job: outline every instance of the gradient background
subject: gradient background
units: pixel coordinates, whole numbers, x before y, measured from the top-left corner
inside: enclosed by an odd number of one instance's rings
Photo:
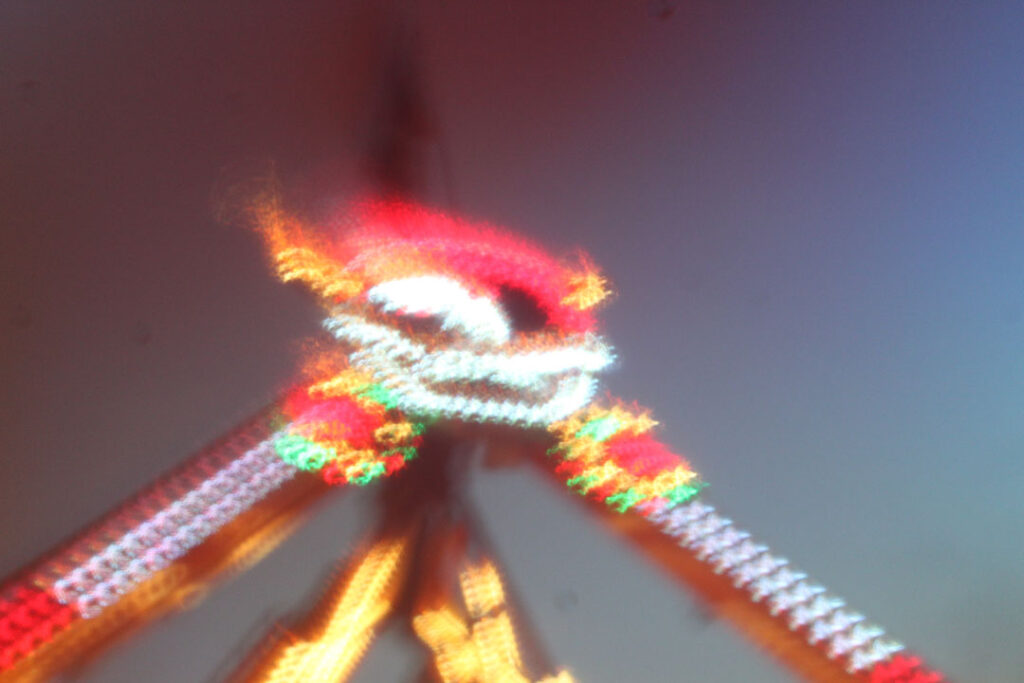
[[[584,245],[618,286],[605,326],[622,359],[608,388],[654,409],[666,440],[688,456],[711,483],[707,499],[953,677],[965,681],[1019,681],[1024,670],[1024,530],[1024,419],[1024,5],[1018,2],[598,2],[586,0],[503,3],[434,0],[413,5],[427,98],[440,126],[428,172],[431,200],[520,230],[561,251]],[[381,88],[381,6],[364,2],[202,2],[6,0],[0,7],[0,406],[0,575],[16,569],[268,401],[292,374],[303,337],[318,331],[318,310],[301,292],[274,282],[254,234],[216,221],[212,196],[231,167],[273,159],[284,183],[330,202],[351,194]],[[539,632],[580,681],[787,681],[789,676],[581,514],[573,502],[526,470],[478,476],[474,489]],[[199,681],[226,670],[273,619],[289,613],[369,524],[366,493],[341,498],[254,571],[225,585],[197,609],[161,623],[85,672],[82,681]],[[360,681],[406,680],[418,668],[417,650],[386,636],[357,676]]]

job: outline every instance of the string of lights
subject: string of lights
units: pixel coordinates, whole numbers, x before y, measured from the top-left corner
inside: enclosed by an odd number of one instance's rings
[[[267,450],[267,439],[280,420],[275,410],[268,410],[232,432],[225,440],[210,447],[74,538],[71,542],[0,589],[0,676],[83,620],[95,618],[230,522],[290,478],[296,471]]]
[[[827,592],[824,587],[808,578],[806,574],[792,567],[788,561],[771,553],[767,546],[754,542],[749,533],[737,529],[730,520],[719,515],[713,507],[700,501],[694,501],[648,513],[648,519],[719,574],[724,574],[747,593],[752,601],[766,604],[772,616],[784,621],[789,629],[799,631],[810,645],[824,649],[830,658],[840,659],[851,674],[865,672],[906,649],[904,645],[889,638],[882,628],[868,622],[864,616],[848,608],[845,601]]]
[[[88,618],[96,615],[138,584],[184,555],[267,494],[295,475],[296,469],[277,457],[269,440],[247,452],[113,541],[55,582],[52,587],[55,597],[63,604],[72,605],[81,616]]]

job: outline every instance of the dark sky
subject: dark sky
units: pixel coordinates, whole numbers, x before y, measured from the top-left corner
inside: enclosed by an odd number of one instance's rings
[[[507,3],[437,0],[408,4],[425,96],[437,122],[422,162],[430,201],[527,233],[562,253],[584,246],[615,282],[618,294],[605,313],[605,330],[621,358],[607,388],[653,409],[667,439],[705,475],[710,502],[960,681],[1015,681],[1024,667],[1022,488],[1024,484],[1024,5],[1011,2],[670,2],[567,0]],[[388,4],[353,1],[79,2],[8,0],[0,6],[0,515],[0,574],[11,572],[270,400],[294,372],[304,339],[318,330],[318,310],[301,292],[274,282],[254,233],[216,220],[217,196],[237,169],[273,162],[281,181],[314,205],[329,206],[358,192],[360,162],[382,98]],[[555,658],[584,681],[789,681],[788,675],[721,624],[706,620],[690,599],[581,514],[577,507],[526,470],[482,475],[473,488],[521,595]],[[340,499],[261,566],[224,587],[199,608],[155,627],[85,672],[82,681],[193,681],[208,679],[275,617],[289,612],[368,526],[368,496]],[[387,638],[372,653],[358,681],[402,680],[415,666],[412,649]]]

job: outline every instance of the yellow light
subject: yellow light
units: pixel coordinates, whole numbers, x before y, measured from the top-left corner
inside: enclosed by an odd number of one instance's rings
[[[588,478],[594,477],[594,486],[599,486],[609,481],[613,481],[617,483],[617,488],[622,488],[622,484],[628,482],[631,477],[625,470],[613,462],[607,461],[584,470],[583,475]]]
[[[344,370],[327,380],[311,385],[308,391],[311,396],[319,396],[325,398],[354,395],[356,391],[372,383],[372,376],[364,372],[349,368]]]
[[[589,422],[604,418],[613,418],[618,424],[618,432],[628,432],[634,435],[638,435],[648,431],[658,424],[647,412],[634,413],[618,405],[606,408],[595,405],[591,405],[561,421],[554,423],[548,427],[549,431],[557,435],[563,444],[571,444],[580,441],[593,441],[588,436],[576,437],[577,433]]]
[[[505,611],[496,616],[482,618],[474,623],[472,639],[477,649],[481,664],[481,681],[504,680],[529,683],[528,679],[520,673],[522,664],[514,631],[510,618]]]
[[[653,420],[647,412],[636,414],[632,413],[615,404],[608,413],[621,423],[621,430],[629,431],[635,435],[648,431],[659,423]]]
[[[499,574],[491,562],[485,561],[480,565],[468,567],[460,576],[460,585],[470,619],[467,625],[450,605],[417,615],[413,620],[414,631],[435,653],[435,665],[443,683],[530,683],[530,679],[522,672],[522,663],[511,620],[505,608],[505,598]],[[543,678],[537,683],[574,683],[568,672],[561,672],[557,676]]]
[[[382,541],[369,550],[344,584],[331,592],[326,606],[306,637],[278,646],[266,666],[256,679],[268,683],[320,683],[334,683],[345,679],[357,665],[375,635],[375,628],[390,611],[398,588],[395,578],[404,562],[408,542],[405,538]]]
[[[567,441],[573,438],[576,433],[588,422],[601,416],[607,414],[607,410],[594,404],[592,404],[560,421],[551,424],[548,429],[558,435],[562,441]]]
[[[692,483],[697,477],[697,473],[680,466],[673,469],[660,473],[653,480],[645,480],[637,478],[631,487],[639,494],[646,497],[659,495],[674,488]]]
[[[574,274],[569,279],[569,285],[572,291],[561,300],[563,304],[575,307],[579,310],[584,310],[592,307],[605,299],[610,293],[607,284],[607,280],[593,271],[587,271],[583,273]]]
[[[414,617],[412,626],[417,634],[435,653],[435,665],[444,683],[463,683],[477,680],[481,667],[477,650],[470,636],[470,630],[450,605],[440,609],[423,613]]]
[[[341,267],[331,259],[308,247],[292,246],[275,253],[278,273],[283,282],[301,280],[305,282],[318,294],[326,298],[350,298],[360,293],[365,286],[362,279]]]
[[[414,435],[412,423],[406,422],[398,422],[396,423],[387,423],[375,430],[374,435],[376,441],[386,447],[393,447],[410,441]]]
[[[422,613],[413,618],[413,627],[417,634],[426,642],[431,644],[454,643],[468,639],[470,632],[463,621],[448,605],[441,609]]]
[[[565,458],[568,460],[578,460],[585,463],[592,464],[602,462],[607,456],[607,450],[603,443],[594,440],[588,437],[571,440],[566,450]]]
[[[478,619],[493,611],[503,609],[505,600],[503,589],[497,570],[491,563],[486,561],[480,565],[468,567],[460,576],[460,584],[464,599],[471,618]]]

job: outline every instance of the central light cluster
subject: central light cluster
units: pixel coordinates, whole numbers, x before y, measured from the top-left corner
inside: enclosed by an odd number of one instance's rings
[[[371,373],[395,395],[398,407],[412,415],[486,422],[498,422],[528,427],[544,427],[586,405],[593,396],[596,385],[594,374],[610,364],[612,355],[596,336],[588,335],[545,349],[525,344],[481,342],[447,346],[420,341],[403,329],[401,317],[391,324],[374,321],[342,309],[328,319],[324,325],[338,340],[356,348],[348,358],[354,366]],[[492,332],[469,327],[467,336],[487,339]],[[466,311],[455,310],[451,317],[442,316],[442,330],[452,318],[459,319]]]
[[[585,258],[575,267],[566,266],[537,247],[505,233],[406,204],[375,203],[355,211],[353,224],[329,235],[307,229],[272,208],[261,219],[282,279],[303,281],[322,297],[328,314],[324,325],[335,341],[331,351],[313,362],[312,382],[299,388],[284,408],[289,423],[274,443],[279,456],[297,468],[320,471],[329,482],[363,484],[401,469],[415,455],[422,435],[437,419],[491,423],[548,431],[557,441],[549,453],[570,487],[624,511],[640,505],[653,509],[680,504],[698,494],[702,484],[687,463],[650,437],[652,419],[619,406],[605,409],[593,405],[598,373],[610,366],[614,355],[598,334],[592,310],[608,293],[603,279]]]
[[[329,315],[324,325],[346,351],[349,366],[369,374],[394,400],[396,407],[417,421],[452,419],[544,428],[590,403],[596,389],[595,374],[612,363],[612,352],[599,338],[588,310],[605,296],[604,282],[585,262],[580,270],[565,267],[538,248],[489,229],[404,204],[368,204],[360,212],[357,227],[332,244],[317,240],[312,233],[275,214],[265,224],[282,279],[305,281],[324,296]],[[504,300],[510,292],[519,308],[527,307],[525,326],[523,310],[511,310]]]
[[[853,674],[875,683],[940,683],[942,676],[925,668],[918,658],[898,654],[904,647],[706,505],[696,500],[704,484],[685,461],[651,436],[655,423],[643,409],[614,401],[610,408],[592,403],[597,374],[612,362],[612,353],[597,335],[590,309],[607,295],[603,279],[583,260],[581,269],[566,268],[538,248],[503,233],[403,204],[372,204],[355,214],[355,225],[327,234],[308,230],[278,210],[273,199],[260,207],[258,217],[283,281],[302,280],[324,299],[331,349],[309,359],[306,382],[291,392],[276,415],[229,447],[243,451],[227,463],[219,447],[194,461],[93,529],[0,596],[0,672],[45,658],[31,656],[56,638],[67,637],[52,652],[91,632],[73,630],[80,619],[110,614],[117,620],[153,608],[193,579],[190,568],[174,565],[302,470],[315,470],[329,483],[362,485],[399,471],[416,455],[424,434],[437,419],[491,422],[546,430],[554,443],[548,452],[554,470],[575,491],[646,519],[756,603]],[[353,667],[398,593],[391,579],[405,563],[408,542],[396,539],[375,545],[315,628],[273,652],[266,680],[337,680]],[[418,613],[412,626],[434,653],[443,680],[500,680],[526,683],[497,572],[487,564],[464,573],[462,583],[468,621],[450,605]],[[153,590],[135,602],[136,588],[145,582]],[[569,683],[565,671],[543,683]],[[109,632],[111,622],[98,621],[97,632]]]

